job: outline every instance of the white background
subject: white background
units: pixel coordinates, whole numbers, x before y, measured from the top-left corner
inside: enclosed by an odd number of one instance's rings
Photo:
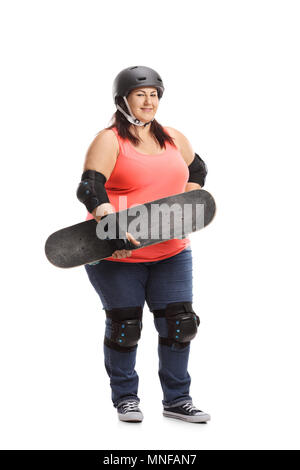
[[[299,1],[236,0],[123,2],[79,1],[10,1],[1,1],[0,16],[1,71],[1,200],[2,204],[0,374],[1,449],[299,449],[300,392],[299,381],[299,141],[299,41]],[[145,418],[143,424],[133,425],[119,422],[111,401],[109,383],[103,360],[104,311],[83,267],[64,270],[51,266],[44,254],[44,244],[49,233],[85,219],[86,211],[75,195],[87,148],[97,132],[107,126],[114,110],[111,91],[113,79],[121,69],[135,65],[145,65],[156,69],[162,76],[166,89],[156,117],[161,124],[176,128],[186,135],[193,147],[206,161],[209,171],[205,188],[214,195],[218,206],[217,217],[209,227],[191,236],[194,267],[194,308],[202,320],[199,332],[192,344],[189,369],[192,379],[191,392],[195,405],[211,414],[209,424],[195,425],[162,417],[162,395],[158,377],[157,338],[152,315],[145,306],[143,335],[139,344],[137,366],[140,379],[139,393]]]

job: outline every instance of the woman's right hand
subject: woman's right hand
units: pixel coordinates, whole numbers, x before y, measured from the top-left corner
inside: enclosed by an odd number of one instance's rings
[[[115,250],[111,256],[116,259],[120,259],[131,256],[132,252],[132,250],[128,250],[123,249],[123,250]],[[126,232],[126,238],[135,245],[138,246],[140,245],[140,242],[135,239],[130,233]],[[104,203],[103,205],[103,216],[109,215],[110,213],[114,213],[113,206],[107,208]],[[101,218],[102,217],[100,217],[95,217],[98,223]],[[96,215],[97,214],[93,215],[96,216]]]
[[[132,253],[132,250],[117,250],[113,252],[112,257],[112,258],[119,259],[130,257]],[[138,246],[140,245],[140,242],[135,239],[130,233],[126,232],[126,238],[135,245]]]

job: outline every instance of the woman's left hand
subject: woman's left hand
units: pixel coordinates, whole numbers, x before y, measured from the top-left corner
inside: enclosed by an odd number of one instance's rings
[[[116,259],[120,259],[128,257],[130,257],[132,253],[132,250],[116,250],[112,255],[112,257]],[[132,243],[137,246],[140,245],[140,242],[135,239],[130,233],[126,232],[126,238]]]

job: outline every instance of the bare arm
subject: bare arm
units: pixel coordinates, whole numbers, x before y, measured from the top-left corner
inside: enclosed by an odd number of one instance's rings
[[[190,182],[186,184],[185,191],[186,192],[198,189],[201,189],[201,186],[199,184],[191,182]]]
[[[117,141],[112,130],[108,130],[104,129],[96,136],[88,149],[85,160],[83,171],[90,170],[94,170],[103,174],[107,182],[113,170],[116,163],[119,150]],[[115,209],[113,205],[109,203],[104,203],[97,207],[96,207],[92,213],[97,222],[100,220],[103,215],[115,212]]]
[[[191,164],[194,159],[195,155],[195,153],[189,141],[182,133],[177,130],[170,128],[173,132],[176,137],[176,143],[181,154],[187,165],[188,166]],[[201,189],[201,186],[199,184],[192,182],[188,182],[185,187],[185,192],[191,191],[197,189]]]
[[[109,129],[104,129],[99,133],[91,144],[87,152],[84,165],[83,171],[90,170],[94,170],[104,175],[107,181],[108,181],[116,163],[119,151],[119,147],[117,139],[115,136],[113,131]],[[111,204],[106,202],[96,207],[92,212],[93,215],[97,222],[105,215],[115,212],[115,207]],[[120,259],[131,255],[132,251],[123,249],[125,250],[116,250],[112,255],[113,258]],[[127,239],[137,246],[141,243],[137,241],[130,233],[126,232]]]

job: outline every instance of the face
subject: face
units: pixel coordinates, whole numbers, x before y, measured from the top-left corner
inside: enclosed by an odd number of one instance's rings
[[[150,87],[140,87],[142,88],[137,88],[131,91],[127,98],[127,100],[134,116],[142,121],[149,121],[154,118],[159,104],[159,100],[156,88]]]

